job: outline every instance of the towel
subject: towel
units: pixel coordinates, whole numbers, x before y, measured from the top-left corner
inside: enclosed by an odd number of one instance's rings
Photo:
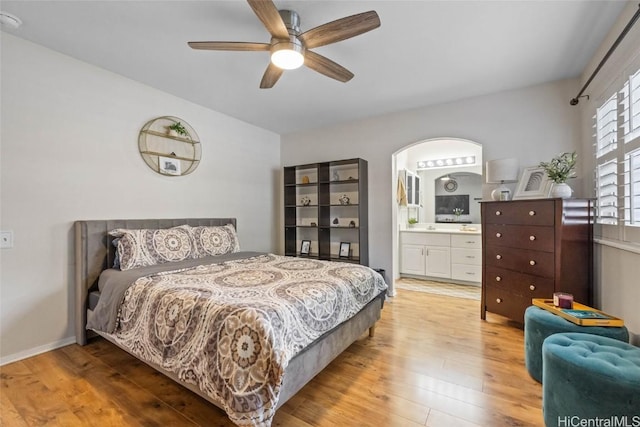
[[[401,174],[398,175],[397,194],[397,202],[399,206],[407,206],[407,194],[404,181]]]

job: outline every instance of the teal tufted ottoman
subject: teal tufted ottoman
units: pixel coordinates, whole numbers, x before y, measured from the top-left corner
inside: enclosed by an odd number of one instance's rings
[[[572,332],[588,333],[613,338],[625,342],[629,342],[629,335],[626,327],[612,327],[580,326],[573,323],[544,309],[535,306],[531,306],[526,309],[524,317],[525,361],[526,366],[530,376],[538,382],[542,382],[542,348],[543,342],[546,338],[555,333]]]
[[[575,424],[581,420],[608,419],[623,424],[606,424],[611,425],[631,426],[640,424],[640,348],[611,338],[581,333],[562,333],[552,335],[544,341],[542,350],[543,364],[543,413],[546,427],[577,425],[606,425],[604,424]]]

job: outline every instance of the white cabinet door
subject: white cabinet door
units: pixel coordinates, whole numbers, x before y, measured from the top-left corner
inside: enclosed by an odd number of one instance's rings
[[[401,252],[400,273],[419,275],[425,275],[425,249],[423,245],[403,244],[401,246]]]
[[[428,276],[446,278],[451,278],[451,266],[450,247],[439,247],[425,246],[426,254],[425,274]]]

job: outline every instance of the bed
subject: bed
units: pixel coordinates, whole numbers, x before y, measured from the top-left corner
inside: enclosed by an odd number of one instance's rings
[[[366,331],[372,336],[385,299],[386,285],[380,275],[366,266],[235,250],[226,253],[153,265],[128,264],[120,270],[111,268],[118,257],[113,241],[122,235],[110,235],[113,230],[163,230],[159,232],[187,230],[193,242],[194,230],[208,230],[229,227],[235,232],[236,222],[234,218],[114,220],[76,221],[75,229],[76,342],[85,346],[89,335],[100,335],[225,411],[231,420],[238,425],[270,425],[275,411]],[[203,252],[194,245],[194,253]],[[148,336],[150,342],[143,342],[143,336]],[[319,295],[326,288],[327,295]],[[256,326],[247,326],[251,320]]]

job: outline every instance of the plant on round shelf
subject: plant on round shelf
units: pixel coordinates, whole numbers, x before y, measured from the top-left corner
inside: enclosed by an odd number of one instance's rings
[[[565,152],[560,154],[552,159],[550,162],[540,162],[539,166],[543,168],[550,180],[554,182],[551,192],[551,197],[566,198],[570,198],[572,193],[572,189],[566,182],[567,180],[575,175],[575,168],[577,160],[577,156],[576,152],[569,153]]]
[[[180,122],[175,122],[167,127],[170,135],[174,136],[181,135],[179,136],[189,137],[189,135],[186,129],[182,123]]]

